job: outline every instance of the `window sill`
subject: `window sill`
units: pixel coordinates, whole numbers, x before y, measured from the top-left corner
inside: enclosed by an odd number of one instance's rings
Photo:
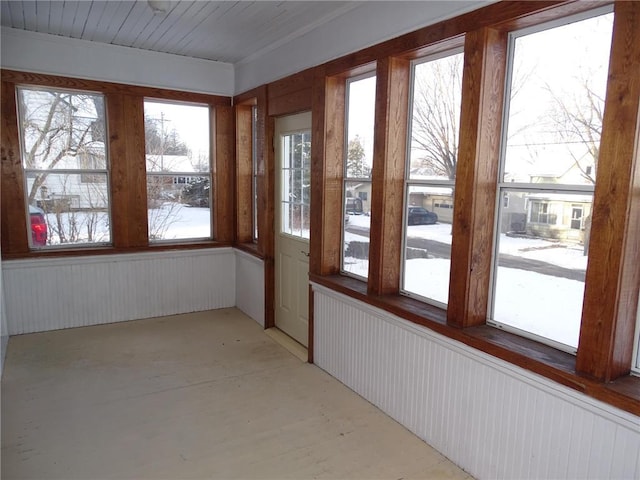
[[[461,329],[449,326],[446,322],[446,311],[411,298],[398,295],[377,296],[368,294],[366,283],[356,279],[340,275],[324,276],[310,275],[310,281],[344,294],[409,321],[426,327],[436,332],[566,386],[598,400],[636,415],[640,416],[640,378],[629,375],[606,384],[579,375],[575,370],[575,357],[569,354],[532,340],[486,325]]]
[[[246,242],[248,243],[240,243],[234,244],[234,248],[235,248],[249,254],[261,259],[264,259],[263,255],[259,253],[257,244],[252,242],[250,243]]]
[[[115,247],[111,246],[103,247],[86,247],[34,250],[23,252],[10,253],[2,252],[2,260],[12,260],[34,258],[75,257],[102,255],[110,255],[128,253],[138,253],[152,251],[168,251],[198,249],[225,247],[233,246],[229,243],[212,241],[201,241],[191,243],[151,244],[147,246],[133,247]]]

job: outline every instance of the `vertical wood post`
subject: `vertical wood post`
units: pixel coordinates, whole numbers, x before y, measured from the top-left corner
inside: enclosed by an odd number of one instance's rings
[[[500,143],[506,65],[507,35],[487,27],[467,34],[465,41],[464,70],[462,85],[462,107],[460,121],[460,139],[455,188],[454,215],[449,294],[447,320],[450,326],[463,327],[485,324],[489,294],[495,211],[495,202]]]
[[[369,255],[369,269],[368,292],[375,295],[394,294],[399,293],[402,250],[403,197],[407,146],[407,124],[409,104],[410,72],[410,62],[405,59],[389,57],[377,62],[373,168],[372,176],[371,221]]]
[[[323,69],[318,68],[314,77],[312,100],[312,148],[311,181],[311,228],[310,251],[310,274],[327,275],[339,273],[341,252],[341,231],[344,220],[342,212],[342,201],[345,123],[344,115],[345,95],[345,80],[341,77],[325,77]]]
[[[592,232],[597,232],[590,240],[583,311],[576,366],[577,372],[602,381],[610,381],[629,373],[632,359],[634,331],[638,305],[638,291],[640,283],[640,75],[640,2],[617,1],[615,5],[615,14],[610,65],[592,215]]]

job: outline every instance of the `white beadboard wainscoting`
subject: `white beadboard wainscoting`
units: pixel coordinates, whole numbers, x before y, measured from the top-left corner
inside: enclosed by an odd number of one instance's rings
[[[212,248],[174,251],[166,251],[80,257],[46,258],[2,261],[2,270],[6,312],[9,335],[108,323],[235,306],[236,258],[233,248]]]
[[[475,477],[482,479],[543,479],[553,478],[640,479],[640,418],[595,400],[580,393],[366,304],[318,285],[314,285],[314,358],[317,365],[377,406]]]
[[[236,265],[235,306],[247,315],[264,327],[265,323],[265,300],[264,261],[261,259],[240,250],[236,250]]]

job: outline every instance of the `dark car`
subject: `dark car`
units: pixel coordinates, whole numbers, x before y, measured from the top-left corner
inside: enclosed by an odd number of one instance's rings
[[[32,237],[32,246],[36,247],[41,246],[45,246],[47,242],[48,231],[44,213],[44,211],[39,208],[29,205],[30,221],[30,225]]]
[[[408,207],[408,225],[419,225],[421,224],[428,225],[437,223],[438,219],[437,214],[426,209],[422,207]]]

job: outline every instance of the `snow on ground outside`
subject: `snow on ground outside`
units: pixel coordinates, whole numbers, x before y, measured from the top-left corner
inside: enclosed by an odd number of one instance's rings
[[[173,204],[178,206],[171,213],[170,223],[162,238],[164,240],[197,238],[201,239],[211,237],[211,214],[209,208],[190,207],[182,204]],[[163,206],[162,209],[167,215],[168,206]]]
[[[584,282],[519,269],[500,267],[498,271],[495,306],[493,319],[500,323],[538,335],[572,347],[577,347],[584,289]],[[576,270],[585,270],[587,257],[583,255],[582,246],[562,245],[548,240],[515,238],[501,234],[500,247],[502,253],[538,260]],[[405,289],[424,297],[447,304],[450,260],[445,259],[419,259],[407,260],[405,267]],[[451,244],[451,224],[441,224],[409,226],[409,236],[429,239]],[[367,277],[368,260],[345,258],[345,267],[354,274]],[[369,228],[370,217],[361,216],[350,216],[349,226]],[[367,241],[366,237],[349,233],[344,235],[346,241]],[[533,301],[536,308],[529,308]]]
[[[501,233],[500,238],[500,253],[519,256],[520,257],[542,261],[563,267],[578,270],[586,271],[587,257],[583,253],[582,245],[563,244],[559,242],[540,239],[514,238]],[[408,237],[423,238],[451,245],[452,238],[451,231],[451,224],[443,223],[432,225],[422,225],[408,226]],[[361,215],[351,215],[347,226],[369,228],[370,222],[370,217]],[[367,241],[366,237],[346,232],[344,241]]]

